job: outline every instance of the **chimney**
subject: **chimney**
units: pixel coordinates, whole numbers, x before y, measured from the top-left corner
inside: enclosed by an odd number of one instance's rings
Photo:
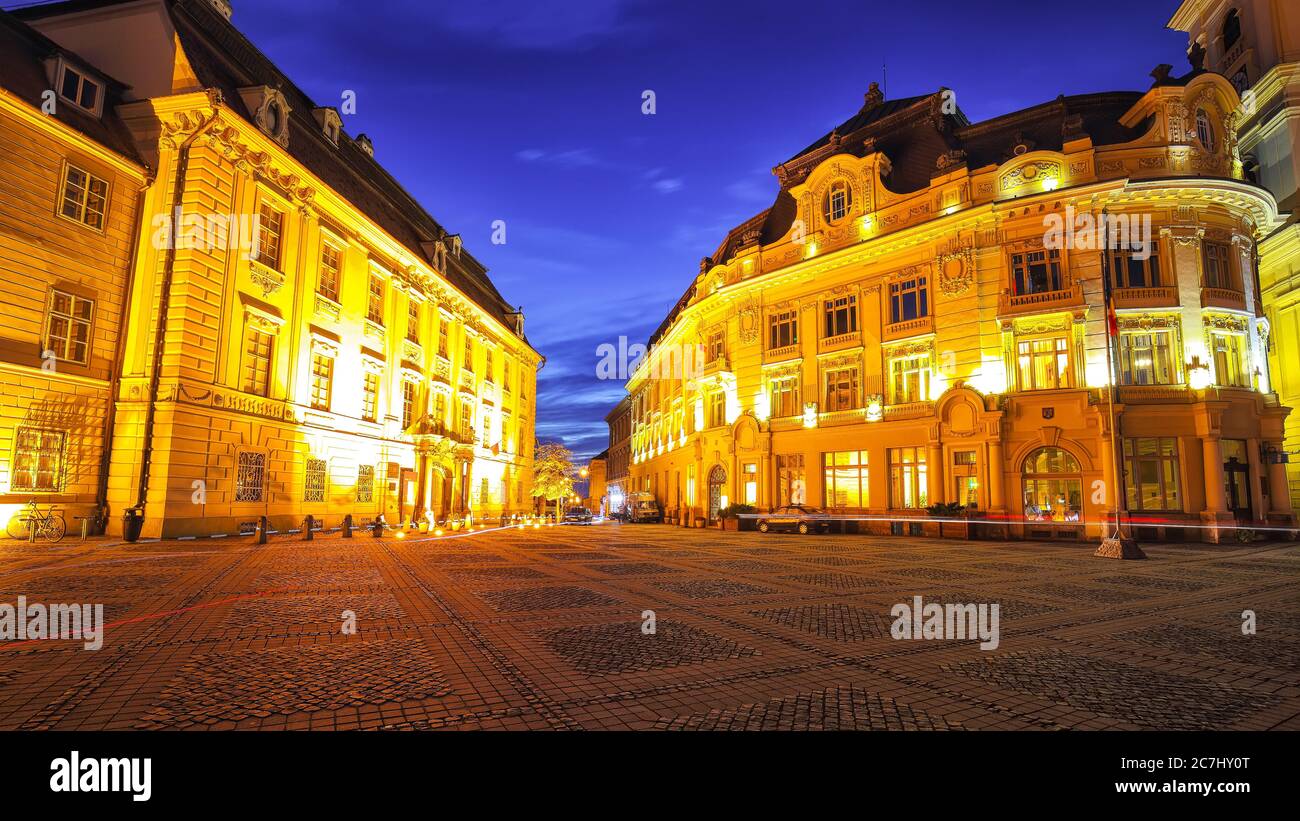
[[[372,140],[365,134],[360,134],[355,138],[355,142],[358,147],[369,156],[373,158],[374,156],[374,149]]]

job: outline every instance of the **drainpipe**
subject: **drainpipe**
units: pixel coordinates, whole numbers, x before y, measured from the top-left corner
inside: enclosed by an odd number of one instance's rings
[[[145,215],[143,203],[145,192],[149,190],[157,179],[148,167],[145,183],[138,189],[136,197],[136,217],[133,227],[130,256],[127,271],[127,282],[119,312],[118,335],[114,349],[114,361],[112,374],[109,380],[109,393],[104,428],[104,444],[102,449],[96,495],[96,528],[102,532],[106,530],[109,516],[107,499],[109,471],[112,463],[113,439],[117,403],[122,375],[128,311],[131,305],[131,295],[133,290]]]
[[[135,510],[143,522],[153,452],[153,433],[161,376],[162,359],[165,346],[165,331],[175,264],[178,226],[173,226],[165,263],[158,313],[152,368],[143,437],[142,460]],[[193,144],[216,123],[221,101],[219,94],[210,92],[210,103],[213,116],[179,146],[172,201],[176,207],[181,208],[190,153]],[[174,213],[174,206],[168,213]]]

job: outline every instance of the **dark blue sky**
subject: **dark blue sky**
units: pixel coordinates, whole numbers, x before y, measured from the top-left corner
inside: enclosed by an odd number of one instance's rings
[[[622,394],[621,383],[596,381],[596,347],[624,335],[641,342],[652,332],[729,228],[770,205],[778,188],[770,169],[857,111],[868,85],[888,63],[888,97],[901,97],[951,87],[968,118],[981,120],[1072,93],[1147,89],[1151,68],[1164,61],[1184,72],[1186,36],[1163,29],[1179,0],[1094,0],[1084,6],[1048,0],[914,0],[899,3],[750,0],[732,3],[703,0],[407,0],[234,0],[234,22],[320,104],[337,104],[344,88],[357,91],[358,112],[344,119],[348,134],[369,133],[379,158],[484,263],[507,300],[525,307],[529,338],[549,359],[539,376],[538,436],[562,440],[582,456],[605,448],[604,415]],[[494,219],[507,223],[507,244],[489,242]],[[657,114],[642,115],[642,91],[657,94]]]

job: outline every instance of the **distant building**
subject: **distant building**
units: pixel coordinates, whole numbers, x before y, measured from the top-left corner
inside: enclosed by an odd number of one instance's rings
[[[607,466],[609,450],[605,450],[590,461],[587,467],[587,490],[583,505],[594,514],[600,515],[609,513],[609,505],[607,479]]]
[[[522,315],[499,294],[480,263],[382,168],[370,138],[346,134],[339,111],[311,99],[233,26],[223,0],[72,0],[0,14],[8,38],[3,59],[0,141],[19,135],[5,150],[25,157],[24,195],[0,206],[21,240],[16,254],[32,272],[2,323],[21,382],[4,395],[25,395],[41,380],[60,395],[42,417],[9,415],[0,436],[5,499],[62,501],[111,510],[110,532],[119,532],[123,509],[141,508],[145,536],[238,532],[265,514],[278,528],[295,527],[307,513],[332,526],[345,515],[405,522],[506,515],[530,508],[536,371],[542,359],[524,336]],[[58,85],[61,115],[48,119],[33,112],[50,80],[31,78],[32,61]],[[110,458],[101,458],[109,392],[113,397]],[[53,348],[56,373],[40,371],[39,352]],[[20,34],[20,20],[42,33],[45,44]]]
[[[863,530],[938,533],[925,509],[940,502],[970,506],[1001,522],[991,532],[1013,538],[1097,539],[1120,508],[1145,539],[1228,538],[1235,523],[1294,524],[1284,468],[1263,456],[1281,447],[1287,408],[1279,402],[1268,361],[1269,324],[1261,303],[1256,244],[1285,226],[1273,195],[1245,178],[1236,146],[1237,90],[1219,74],[1197,70],[1179,78],[1162,68],[1149,91],[1067,96],[983,122],[969,123],[949,90],[890,101],[873,85],[859,111],[774,169],[780,185],[771,206],[729,231],[651,339],[652,349],[626,384],[632,403],[631,490],[652,492],[673,522],[713,521],[730,502],[766,508],[800,502],[863,518]]]
[[[621,511],[626,495],[630,492],[628,486],[631,449],[631,397],[624,397],[606,417],[606,421],[609,431],[609,443],[606,469],[607,493],[609,500],[607,513],[613,514]]]

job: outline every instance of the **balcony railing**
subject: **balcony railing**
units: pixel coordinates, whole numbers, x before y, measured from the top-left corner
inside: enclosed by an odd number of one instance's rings
[[[919,401],[901,404],[886,405],[884,409],[884,418],[888,420],[930,417],[934,415],[934,403],[929,401]]]
[[[1177,287],[1167,286],[1155,287],[1117,288],[1112,293],[1113,304],[1118,308],[1144,308],[1175,307],[1179,306],[1179,295]]]
[[[1245,297],[1242,291],[1234,289],[1215,288],[1207,287],[1202,289],[1202,306],[1223,308],[1239,310],[1245,310]]]
[[[1000,300],[999,311],[1001,315],[1054,311],[1083,305],[1082,287],[1076,284],[1066,289],[1019,295],[1014,295],[1009,292],[1004,292]]]
[[[819,351],[824,352],[837,350],[852,347],[861,343],[861,335],[859,331],[852,332],[828,337],[824,337],[820,340]]]
[[[931,315],[909,320],[887,324],[883,331],[883,339],[888,341],[934,332],[934,319]]]
[[[1174,403],[1194,402],[1197,397],[1183,385],[1128,385],[1118,387],[1118,401],[1123,404]]]
[[[764,358],[764,362],[774,362],[797,358],[800,352],[800,346],[797,344],[790,345],[777,348],[772,348],[765,351]]]

